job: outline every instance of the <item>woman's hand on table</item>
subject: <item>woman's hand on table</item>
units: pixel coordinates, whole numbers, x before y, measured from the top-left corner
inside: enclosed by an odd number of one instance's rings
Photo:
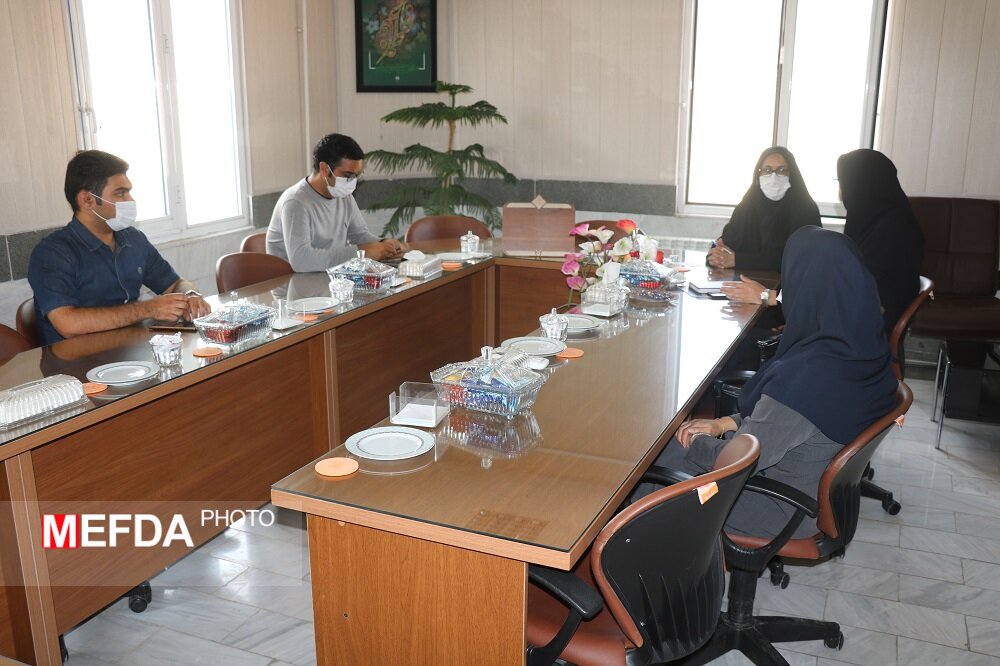
[[[728,416],[717,419],[697,419],[685,422],[679,428],[676,434],[678,440],[684,448],[689,448],[692,441],[695,436],[705,434],[714,437],[719,437],[726,432],[737,429],[735,421]]]
[[[757,304],[762,302],[761,294],[767,289],[761,284],[740,274],[740,281],[724,282],[721,289],[730,301],[745,303],[752,303]],[[771,305],[776,296],[769,291],[768,296],[768,305]]]
[[[715,240],[715,245],[710,249],[707,255],[707,262],[710,267],[716,269],[725,269],[735,267],[735,254],[724,242],[722,238]]]

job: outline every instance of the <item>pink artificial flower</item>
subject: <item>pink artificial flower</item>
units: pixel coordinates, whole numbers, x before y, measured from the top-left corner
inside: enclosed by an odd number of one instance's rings
[[[590,234],[590,229],[588,223],[580,223],[575,226],[569,233],[569,235],[574,236],[586,236]]]
[[[568,287],[572,290],[580,291],[584,288],[587,283],[585,278],[577,275],[577,276],[568,277],[566,280]]]
[[[575,258],[567,258],[561,268],[562,273],[569,276],[574,276],[578,274],[580,269],[580,264]]]
[[[629,219],[620,219],[616,224],[616,226],[624,231],[625,233],[630,234],[636,231],[637,225],[633,220]]]

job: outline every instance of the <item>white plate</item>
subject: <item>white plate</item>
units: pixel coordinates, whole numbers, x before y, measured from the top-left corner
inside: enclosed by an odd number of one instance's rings
[[[482,259],[490,256],[490,253],[480,252],[465,253],[463,252],[443,252],[436,255],[443,261],[467,261],[477,259]]]
[[[345,444],[348,451],[362,458],[377,460],[400,460],[417,456],[433,449],[435,441],[434,436],[426,432],[412,428],[402,427],[376,427],[355,434],[348,438]]]
[[[568,321],[568,333],[580,333],[592,330],[597,328],[602,324],[599,320],[584,314],[566,314]]]
[[[127,361],[107,364],[89,370],[85,375],[89,381],[111,385],[121,385],[139,382],[159,374],[159,367],[155,362],[139,361]]]
[[[530,336],[526,337],[517,337],[506,340],[501,343],[501,347],[517,350],[529,355],[540,356],[550,356],[558,353],[566,349],[567,345],[561,341],[544,337]]]
[[[291,301],[287,304],[288,311],[294,313],[319,313],[334,308],[337,304],[333,299],[326,297],[310,297]]]

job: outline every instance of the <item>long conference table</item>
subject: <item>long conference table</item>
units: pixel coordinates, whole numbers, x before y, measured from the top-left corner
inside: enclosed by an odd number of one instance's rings
[[[203,511],[251,510],[268,502],[307,513],[319,663],[523,663],[527,563],[571,568],[687,415],[760,310],[681,292],[673,306],[631,307],[590,336],[569,341],[586,353],[581,359],[555,362],[531,412],[509,422],[457,409],[438,426],[434,451],[409,461],[362,461],[361,471],[340,481],[314,473],[313,461],[342,454],[345,438],[387,419],[387,396],[405,381],[429,381],[429,372],[448,363],[474,358],[482,347],[536,330],[539,315],[566,301],[567,289],[557,261],[506,257],[495,240],[491,257],[378,296],[361,295],[312,321],[214,359],[192,355],[203,343],[195,333],[184,333],[182,364],[136,385],[111,388],[73,411],[0,433],[0,655],[35,664],[60,664],[58,637],[192,550],[182,539],[161,539],[152,547],[136,544],[137,515],[157,517],[164,531],[181,515],[195,548],[226,529],[216,521],[205,523]],[[147,327],[138,326],[75,338],[28,351],[0,364],[0,391],[56,373],[84,378],[88,370],[108,362],[152,360]],[[43,516],[121,514],[124,527],[113,545],[108,524],[94,537],[103,547],[43,548]],[[326,273],[283,277],[241,289],[236,297],[260,303],[329,294]],[[426,245],[423,249],[456,250],[457,241]]]

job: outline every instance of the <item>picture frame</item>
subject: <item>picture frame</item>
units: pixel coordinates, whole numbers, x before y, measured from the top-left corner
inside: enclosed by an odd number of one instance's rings
[[[434,84],[437,79],[437,0],[355,0],[356,74],[356,92],[434,92]]]

